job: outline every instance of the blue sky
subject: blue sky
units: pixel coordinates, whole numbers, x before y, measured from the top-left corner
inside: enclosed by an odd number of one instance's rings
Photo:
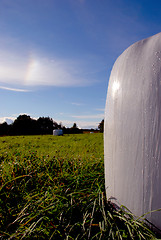
[[[68,127],[72,126],[75,121],[80,128],[96,128],[104,117],[104,111],[109,77],[113,65],[117,57],[128,47],[132,44],[137,41],[155,34],[161,31],[161,2],[158,0],[151,1],[143,0],[73,0],[0,0],[0,122],[13,120],[21,114],[25,114],[29,115],[33,118],[44,117],[48,116]]]

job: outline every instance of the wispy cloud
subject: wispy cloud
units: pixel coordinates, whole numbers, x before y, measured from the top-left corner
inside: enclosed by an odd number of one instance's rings
[[[0,117],[0,123],[8,122],[6,123],[11,124],[13,121],[14,123],[14,121],[18,116],[22,115],[26,115],[30,116],[31,118],[36,120],[37,118],[36,117],[32,117],[34,115],[29,113],[23,112],[19,113],[16,113],[9,116]]]
[[[6,123],[11,124],[15,119],[15,117],[0,117],[0,123],[8,122]]]
[[[98,127],[100,121],[98,120],[99,121],[92,120],[94,121],[88,120],[81,120],[81,117],[79,120],[79,116],[77,116],[78,118],[77,120],[73,119],[74,120],[65,120],[61,121],[63,120],[53,118],[55,122],[56,121],[58,123],[62,122],[63,125],[67,127],[72,127],[74,122],[76,122],[76,123],[79,128],[83,128],[87,129],[87,128],[91,129],[92,128],[94,129]],[[37,118],[31,116],[33,114],[25,113],[20,113],[18,114],[14,114],[10,116],[2,117],[0,117],[0,123],[8,122],[6,123],[10,124],[13,123],[16,118],[20,115],[21,115],[25,114],[30,116],[32,117],[30,118],[37,119]],[[91,118],[88,115],[89,119]]]
[[[80,121],[82,120],[78,121],[80,120],[76,121],[67,120],[59,121],[61,120],[56,120],[56,122],[62,122],[63,125],[67,127],[72,127],[73,125],[73,123],[77,122],[76,123],[79,128],[90,129],[92,128],[95,129],[98,127],[99,123],[99,120],[98,122],[96,121]]]
[[[84,77],[81,64],[79,61],[58,59],[57,57],[52,57],[52,58],[47,55],[34,54],[26,53],[24,54],[13,51],[1,50],[0,48],[0,83],[4,85],[5,83],[12,85],[16,84],[22,87],[42,86],[59,86],[63,87],[78,86],[85,86],[93,84],[94,81],[88,77]],[[16,88],[7,88],[9,89],[3,87],[3,89],[14,91],[21,91]],[[22,90],[23,91],[27,90]]]
[[[82,103],[72,102],[71,104],[77,106],[81,106],[85,104]]]
[[[22,89],[12,88],[0,86],[0,89],[9,90],[10,91],[23,92],[29,92],[31,90]]]
[[[98,127],[99,123],[100,122],[86,121],[77,121],[76,124],[77,124],[79,128],[90,129],[92,128],[95,129]]]
[[[80,119],[100,119],[104,118],[104,114],[98,114],[94,115],[76,115],[72,116],[73,118]]]

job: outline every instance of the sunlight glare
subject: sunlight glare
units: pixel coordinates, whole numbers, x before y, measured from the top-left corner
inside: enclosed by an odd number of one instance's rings
[[[114,99],[116,95],[117,94],[119,89],[120,89],[120,83],[118,81],[114,81],[112,87],[112,95]]]

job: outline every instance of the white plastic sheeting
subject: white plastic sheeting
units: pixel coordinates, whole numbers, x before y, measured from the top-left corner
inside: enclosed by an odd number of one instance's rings
[[[124,205],[132,211],[135,215],[139,216],[150,211],[161,208],[161,32],[147,39],[137,42],[124,51],[114,64],[110,77],[106,103],[105,118],[104,148],[105,154],[105,181],[107,197],[113,199],[113,201],[119,205]],[[161,212],[147,214],[146,218],[156,226],[161,229]]]
[[[53,135],[55,136],[59,136],[63,135],[63,130],[61,129],[57,129],[53,130]]]

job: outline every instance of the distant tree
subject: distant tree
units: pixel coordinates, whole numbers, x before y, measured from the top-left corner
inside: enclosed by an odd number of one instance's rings
[[[30,116],[23,114],[25,115],[19,115],[16,120],[15,120],[11,126],[12,126],[11,129],[11,135],[32,135],[37,134],[38,130],[37,127],[36,120],[32,119]]]
[[[29,115],[23,114],[24,115],[19,115],[12,124],[8,125],[7,123],[0,124],[0,135],[28,135],[53,134],[53,130],[56,129],[62,129],[64,134],[74,134],[83,133],[83,130],[78,128],[77,124],[75,122],[71,128],[65,128],[67,127],[63,126],[61,122],[58,124],[57,122],[53,121],[53,119],[49,117],[40,117],[36,120],[31,118]]]
[[[58,128],[58,124],[55,122],[54,122],[52,118],[46,117],[40,117],[37,121],[39,130],[39,134],[53,134],[53,129],[57,129]]]
[[[98,128],[101,133],[105,132],[104,131],[104,119],[99,123]]]
[[[83,133],[83,130],[78,128],[77,124],[75,122],[72,127],[69,129],[69,133],[74,134]]]
[[[60,123],[56,125],[54,129],[63,129],[64,127],[61,121]],[[55,123],[55,122],[54,121],[54,123]]]
[[[76,123],[74,123],[72,127],[74,129],[78,128]]]
[[[9,131],[9,126],[8,126],[7,122],[3,122],[5,123],[0,124],[0,135],[3,136],[4,135],[8,135]]]

